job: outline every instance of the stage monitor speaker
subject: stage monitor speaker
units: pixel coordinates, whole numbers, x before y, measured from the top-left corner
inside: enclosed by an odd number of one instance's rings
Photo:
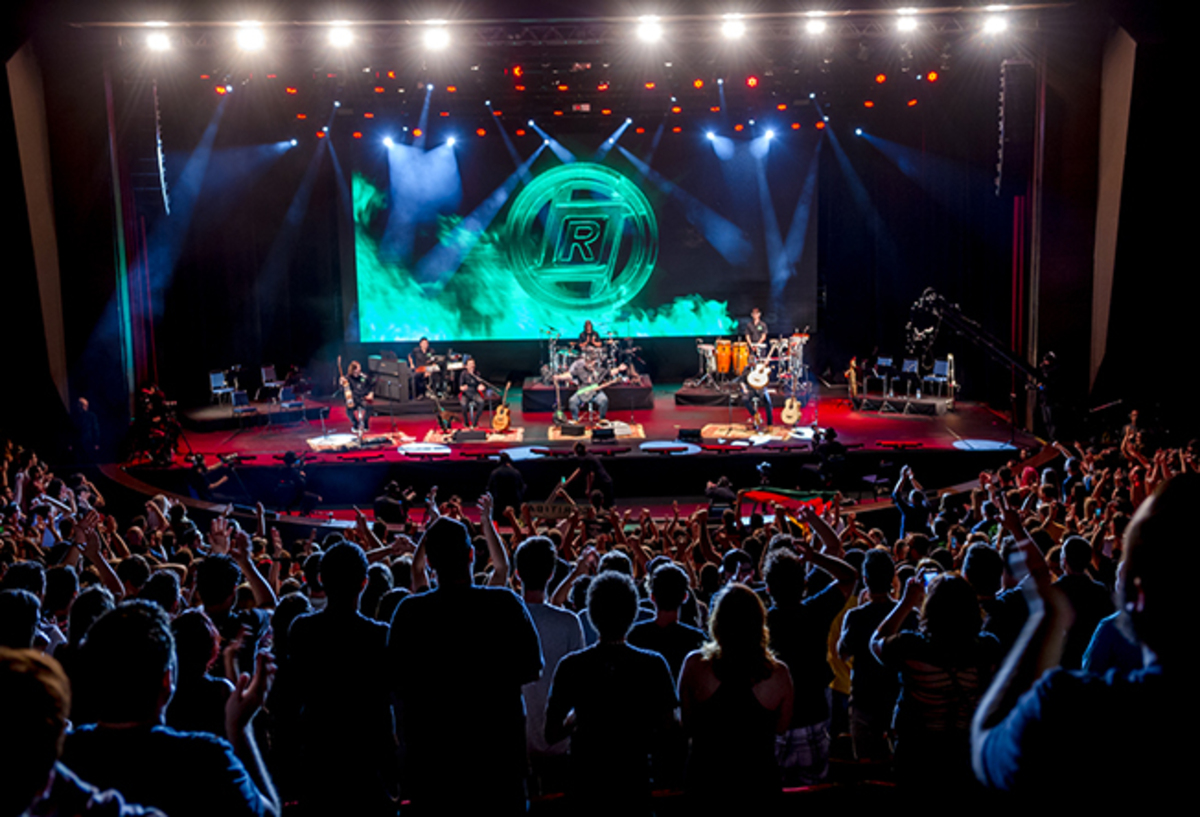
[[[563,437],[583,437],[586,433],[586,428],[583,424],[569,423],[564,423],[560,428],[560,432]]]
[[[681,442],[700,444],[702,442],[701,429],[695,428],[680,428],[676,439]]]
[[[465,442],[482,442],[487,440],[487,432],[482,429],[460,429],[454,433],[454,442],[458,443]]]
[[[615,430],[611,427],[598,427],[593,430],[591,439],[595,442],[608,441],[615,441]]]

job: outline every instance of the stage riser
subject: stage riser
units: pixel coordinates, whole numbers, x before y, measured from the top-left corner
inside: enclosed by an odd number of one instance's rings
[[[609,400],[609,412],[654,408],[652,385],[646,382],[645,378],[642,385],[613,385],[603,389]],[[532,379],[527,379],[524,384],[522,394],[522,412],[554,412],[556,400],[555,388]],[[560,387],[563,412],[567,412],[568,401],[575,391],[575,387]]]
[[[869,395],[852,398],[852,402],[856,410],[872,412],[887,412],[937,416],[944,415],[952,408],[953,402],[946,398],[889,398]]]

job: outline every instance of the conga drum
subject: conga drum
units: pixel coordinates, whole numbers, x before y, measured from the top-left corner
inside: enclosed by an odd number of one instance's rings
[[[732,345],[730,340],[717,340],[715,344],[717,368],[718,373],[725,374],[729,373],[732,359]]]
[[[748,343],[744,342],[738,342],[733,344],[732,353],[732,374],[740,376],[745,369],[749,365],[750,355],[750,347]]]

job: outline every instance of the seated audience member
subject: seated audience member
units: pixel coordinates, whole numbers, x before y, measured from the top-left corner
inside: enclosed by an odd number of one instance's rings
[[[685,788],[691,808],[703,814],[771,813],[781,794],[780,770],[774,761],[776,736],[786,732],[792,720],[793,683],[787,666],[775,658],[768,648],[766,612],[759,597],[746,585],[730,584],[717,595],[710,622],[711,642],[687,657],[680,679],[679,692],[684,728],[692,740]]]
[[[81,780],[65,765],[58,762],[68,721],[70,702],[70,688],[67,678],[55,661],[30,650],[13,650],[0,647],[0,700],[6,703],[0,707],[0,755],[5,758],[0,778],[0,817],[21,817],[37,815],[54,815],[58,817],[135,817],[139,815],[163,816],[160,811],[127,804],[117,791],[101,791]]]
[[[524,540],[515,554],[516,574],[521,584],[523,599],[539,635],[544,666],[542,676],[539,680],[525,684],[522,689],[526,708],[526,739],[533,781],[539,792],[561,791],[565,781],[564,762],[568,746],[565,740],[550,745],[545,739],[545,707],[555,669],[563,657],[584,648],[583,631],[578,616],[572,612],[548,603],[546,599],[547,587],[555,571],[558,557],[553,542],[546,537],[538,536]]]
[[[589,614],[600,636],[597,644],[562,658],[554,675],[546,710],[546,741],[552,744],[570,736],[572,814],[648,814],[650,810],[649,756],[655,734],[675,723],[676,698],[667,664],[662,656],[629,646],[625,640],[638,608],[637,590],[630,576],[611,571],[600,574],[589,584],[587,602]]]
[[[1196,536],[1196,509],[1200,504],[1200,474],[1186,473],[1172,477],[1139,507],[1125,534],[1121,604],[1145,657],[1145,668],[1126,673],[1111,671],[1103,676],[1061,669],[1059,657],[1070,612],[1061,594],[1053,593],[1044,560],[1025,535],[1017,542],[1030,576],[1026,582],[1030,616],[1010,654],[981,703],[972,727],[973,762],[977,778],[990,788],[1007,791],[1030,805],[1069,801],[1076,808],[1129,806],[1150,796],[1180,803],[1191,786],[1192,755],[1178,743],[1180,734],[1188,734],[1191,690],[1185,687],[1181,660],[1190,645],[1193,575],[1185,567]]]
[[[89,630],[79,655],[84,683],[94,687],[97,723],[76,728],[67,737],[62,760],[82,778],[98,786],[116,788],[130,798],[159,808],[172,817],[227,815],[277,815],[280,809],[271,781],[259,757],[250,724],[268,683],[269,654],[259,657],[254,678],[244,674],[239,678],[227,709],[227,730],[234,744],[204,733],[178,732],[163,725],[163,716],[174,690],[175,666],[174,640],[165,613],[153,602],[128,601],[100,617]]]

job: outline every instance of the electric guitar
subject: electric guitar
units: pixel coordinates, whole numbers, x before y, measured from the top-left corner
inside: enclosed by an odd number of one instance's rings
[[[506,382],[506,386],[504,392],[501,403],[497,408],[492,419],[492,427],[493,431],[500,433],[506,432],[510,427],[511,423],[511,414],[506,402],[511,382]]]

